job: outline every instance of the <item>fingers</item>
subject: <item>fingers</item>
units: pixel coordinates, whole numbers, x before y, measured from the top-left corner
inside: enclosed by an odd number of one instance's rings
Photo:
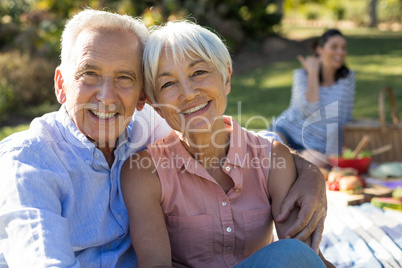
[[[319,222],[312,236],[311,247],[318,255],[319,249],[319,245],[321,241],[322,237],[323,229],[324,231],[324,226],[325,218],[322,218]]]
[[[305,241],[314,231],[320,219],[317,217],[317,213],[310,209],[305,206],[300,209],[297,220],[293,223],[291,227],[286,231],[285,236],[287,238],[293,238],[297,239],[301,241]]]
[[[299,55],[297,55],[297,58],[303,67],[305,66],[305,60],[303,56]]]
[[[297,200],[297,194],[292,194],[292,189],[290,189],[290,190],[286,197],[283,201],[280,208],[280,213],[277,218],[276,221],[280,223],[281,223],[287,220],[291,212],[295,207]]]
[[[319,58],[314,56],[309,56],[305,58],[303,56],[299,55],[298,54],[297,58],[300,62],[303,68],[309,73],[313,72],[314,74],[319,71],[320,62]]]

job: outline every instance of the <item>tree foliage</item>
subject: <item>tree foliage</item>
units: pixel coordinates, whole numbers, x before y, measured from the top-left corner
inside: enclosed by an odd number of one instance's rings
[[[166,0],[160,1],[150,0],[7,0],[0,0],[0,50],[3,54],[0,58],[0,120],[8,113],[14,112],[18,108],[47,103],[51,104],[56,102],[52,88],[52,82],[53,70],[59,61],[60,47],[60,37],[65,23],[71,16],[84,8],[89,7],[99,10],[108,10],[121,14],[128,14],[135,17],[142,17],[147,26],[157,25],[170,20],[186,18],[206,26],[220,34],[233,52],[253,41],[263,39],[274,32],[275,26],[281,21],[281,14],[275,13],[275,0]]]

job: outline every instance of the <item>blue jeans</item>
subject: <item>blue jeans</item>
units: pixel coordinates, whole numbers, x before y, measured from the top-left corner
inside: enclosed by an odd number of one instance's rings
[[[279,268],[288,268],[286,267],[298,268],[307,267],[305,268],[326,267],[318,255],[309,247],[304,243],[298,240],[292,239],[282,239],[266,246],[253,254],[234,267],[237,268],[251,268],[253,267],[258,268],[262,267]]]

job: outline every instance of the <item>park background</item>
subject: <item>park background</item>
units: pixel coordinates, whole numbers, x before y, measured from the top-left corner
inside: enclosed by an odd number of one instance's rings
[[[347,65],[356,72],[357,83],[354,114],[354,118],[378,118],[378,94],[382,87],[389,86],[393,88],[398,105],[402,108],[402,0],[218,0],[166,0],[162,1],[140,0],[1,0],[0,5],[0,140],[14,132],[28,129],[30,120],[44,113],[57,110],[60,106],[56,100],[53,83],[54,68],[59,64],[60,36],[65,23],[72,15],[86,7],[142,17],[147,26],[160,24],[169,20],[188,18],[219,33],[224,39],[229,48],[234,61],[234,72],[232,80],[232,90],[229,96],[226,114],[232,115],[241,125],[251,130],[260,130],[265,128],[268,122],[289,106],[293,70],[301,66],[296,59],[297,54],[308,55],[311,41],[329,28],[338,28],[345,34],[348,44]],[[386,114],[389,121],[390,108],[387,104]]]

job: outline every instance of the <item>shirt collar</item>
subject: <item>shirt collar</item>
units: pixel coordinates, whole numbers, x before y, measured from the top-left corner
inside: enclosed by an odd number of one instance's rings
[[[77,147],[86,148],[93,150],[97,147],[81,132],[73,121],[67,113],[64,103],[60,108],[56,116],[56,120],[58,123],[59,128],[61,132],[67,141],[68,142]],[[132,119],[129,125],[118,138],[116,144],[116,149],[119,148],[130,139],[129,131],[131,131],[132,125]]]
[[[246,154],[247,148],[247,142],[246,133],[243,129],[232,117],[228,116],[224,116],[224,124],[231,129],[230,140],[230,145],[227,157],[225,163],[242,167],[244,166],[245,162],[243,158]],[[164,146],[168,146],[171,154],[172,160],[178,172],[184,168],[189,172],[195,174],[197,170],[197,165],[201,165],[196,161],[191,161],[194,159],[181,143],[179,138],[179,134],[174,130],[164,138]]]
[[[226,162],[237,166],[243,167],[245,162],[242,158],[246,155],[247,149],[247,136],[246,132],[232,117],[228,116],[224,116],[224,123],[231,127],[230,144]]]

